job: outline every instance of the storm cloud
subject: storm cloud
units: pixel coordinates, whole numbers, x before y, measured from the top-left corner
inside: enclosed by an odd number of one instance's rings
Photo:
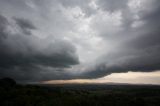
[[[56,39],[49,40],[48,39],[46,43],[44,38],[43,40],[38,38],[33,35],[31,30],[36,30],[36,28],[29,20],[23,19],[13,18],[12,22],[13,21],[15,21],[14,25],[17,28],[13,27],[13,29],[11,24],[13,23],[9,23],[9,22],[5,17],[1,15],[0,18],[2,23],[0,23],[1,40],[0,45],[0,63],[1,77],[5,77],[2,75],[10,75],[11,72],[14,76],[7,76],[10,77],[14,77],[15,79],[19,75],[17,71],[23,71],[20,73],[26,73],[33,74],[37,75],[40,71],[39,67],[46,67],[63,68],[67,68],[71,66],[71,65],[75,65],[79,63],[78,57],[76,54],[76,50],[74,46],[70,43],[64,40]],[[35,69],[38,72],[33,73]],[[55,70],[59,70],[60,72],[60,69]],[[28,76],[28,74],[25,75]],[[16,32],[11,32],[14,31]]]
[[[89,71],[85,73],[85,78],[96,78],[101,77],[107,74],[115,73],[120,72],[135,71],[146,72],[159,70],[160,68],[159,63],[160,65],[160,55],[159,57],[160,49],[160,38],[159,34],[160,34],[159,28],[160,26],[160,22],[159,20],[160,16],[159,14],[160,10],[159,1],[153,1],[149,3],[151,4],[146,3],[148,7],[142,7],[142,10],[138,10],[140,11],[132,14],[134,17],[134,15],[138,17],[133,20],[132,18],[129,20],[131,23],[124,26],[127,23],[123,23],[123,30],[118,32],[118,33],[111,35],[111,37],[106,34],[102,33],[102,38],[107,39],[113,40],[114,43],[117,43],[114,49],[105,54],[97,60],[100,62],[94,66],[90,69],[89,67]],[[141,1],[136,0],[132,0],[136,2],[140,2]],[[151,11],[146,11],[149,9]],[[122,10],[122,14],[124,14],[123,12]],[[133,25],[138,24],[135,26]],[[136,6],[136,4],[133,5]],[[112,8],[111,9],[113,12]]]
[[[160,35],[159,37],[160,31],[160,4],[159,0],[152,0],[148,1],[144,0],[123,0],[119,1],[115,0],[46,0],[48,1],[40,0],[39,1],[33,0],[1,0],[0,3],[0,77],[11,77],[19,81],[38,81],[58,79],[96,78],[102,77],[114,73],[134,71],[148,72],[158,70],[160,69]]]

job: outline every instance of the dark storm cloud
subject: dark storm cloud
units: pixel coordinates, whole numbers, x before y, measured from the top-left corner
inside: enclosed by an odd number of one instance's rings
[[[0,0],[0,10],[4,15],[0,15],[0,77],[12,77],[19,81],[37,81],[57,79],[93,78],[98,78],[113,73],[132,71],[148,72],[160,69],[160,30],[160,4],[159,0],[147,1],[143,0],[146,4],[131,9],[128,4],[131,0],[96,0],[91,2],[90,0],[52,0],[47,1],[41,0]],[[87,61],[88,57],[83,57],[84,54],[95,52],[92,48],[99,48],[90,46],[96,44],[102,49],[101,44],[97,44],[97,39],[109,45],[109,50],[104,47],[104,50],[100,49],[104,53],[101,56],[97,55],[100,51],[97,50],[95,54],[97,58],[95,62],[91,62],[92,60],[86,64],[79,64],[78,54],[82,58]],[[97,35],[93,36],[94,40],[87,39],[95,33],[87,32],[89,28],[89,31],[95,31]],[[78,29],[80,24],[87,24],[80,26],[86,28]],[[117,25],[117,21],[120,16],[120,24]],[[87,44],[92,44],[85,47],[82,43]],[[77,52],[76,47],[80,48]],[[82,13],[85,15],[76,15]],[[116,16],[119,11],[120,15]],[[83,50],[83,53],[78,51]],[[109,25],[113,23],[116,25]],[[137,4],[131,4],[134,6]],[[111,16],[114,19],[110,19]],[[75,67],[71,66],[75,65]]]
[[[5,37],[6,37],[6,33],[5,35],[6,29],[6,25],[7,27],[8,22],[6,18],[4,16],[0,15],[0,40]]]
[[[10,33],[8,29],[6,28],[11,27],[11,26],[7,19],[3,16],[1,14],[0,19],[0,32],[1,36],[0,49],[0,73],[1,73],[0,77],[9,76],[7,77],[12,77],[16,79],[29,79],[31,80],[33,76],[35,80],[36,78],[40,80],[41,79],[34,76],[41,74],[42,72],[42,69],[38,67],[51,67],[53,68],[52,73],[54,73],[54,71],[60,71],[64,68],[67,68],[71,66],[79,63],[78,58],[76,54],[76,50],[74,46],[68,42],[63,40],[60,40],[56,39],[55,41],[51,41],[47,40],[48,42],[43,44],[43,40],[39,40],[41,39],[34,37],[31,32],[27,33],[23,31],[25,30],[29,31],[31,30],[35,30],[37,29],[30,21],[26,19],[22,19],[14,18],[16,22],[16,23],[20,28],[21,29],[16,29],[16,33]],[[24,36],[28,34],[31,36]],[[44,69],[43,71],[47,71],[47,68],[46,70]],[[55,68],[59,68],[58,69],[54,69]]]
[[[11,69],[7,68],[0,68],[0,70],[4,70],[2,71],[0,71],[0,77],[10,77],[14,79],[18,82],[24,83],[33,82],[44,81],[58,79],[70,79],[74,77],[70,75],[69,76],[68,72],[63,71],[66,70],[62,68],[44,67],[39,66],[37,67],[19,67],[9,68]]]
[[[145,23],[141,27],[137,28],[133,28],[132,29],[131,24],[135,21],[131,19],[131,23],[124,26],[123,27],[128,30],[124,32],[118,33],[120,35],[114,35],[119,37],[115,37],[111,38],[118,42],[118,41],[122,40],[124,42],[119,42],[119,44],[115,50],[108,54],[101,57],[98,64],[97,64],[91,68],[87,69],[86,73],[82,75],[81,75],[77,77],[90,78],[98,78],[113,73],[126,72],[131,71],[135,71],[146,72],[158,70],[160,69],[160,54],[159,56],[160,50],[160,29],[159,31],[160,25],[160,2],[157,0],[153,2],[152,7],[147,8],[151,11],[146,11],[144,10],[137,14],[140,16],[139,21],[144,21]],[[106,39],[105,35],[102,36]]]
[[[31,22],[31,21],[25,19],[15,18],[15,20],[18,25],[22,30],[25,34],[30,35],[31,34],[30,30],[35,30],[36,28]]]
[[[160,60],[159,52],[160,50],[160,46],[156,47],[154,47],[143,50],[139,50],[134,51],[132,48],[129,53],[129,48],[127,51],[120,53],[111,54],[114,56],[109,57],[107,54],[106,58],[104,55],[103,58],[107,60],[103,60],[103,62],[98,64],[93,67],[87,70],[85,74],[79,76],[79,77],[86,78],[97,78],[102,77],[108,75],[112,73],[121,73],[130,71],[139,72],[147,72],[159,70],[160,68],[159,64],[160,64],[159,60]]]

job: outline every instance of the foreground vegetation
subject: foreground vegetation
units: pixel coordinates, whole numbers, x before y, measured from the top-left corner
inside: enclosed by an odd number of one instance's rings
[[[113,85],[62,85],[57,85],[51,86],[47,85],[45,86],[25,85],[18,85],[14,80],[7,78],[5,79],[1,79],[0,82],[0,106],[160,106],[160,87],[158,86],[143,86]]]

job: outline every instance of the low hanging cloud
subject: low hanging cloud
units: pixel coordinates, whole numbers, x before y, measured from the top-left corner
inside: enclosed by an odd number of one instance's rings
[[[60,79],[95,78],[103,77],[112,73],[116,73],[134,71],[148,72],[158,70],[160,69],[160,55],[159,57],[160,49],[160,20],[160,4],[159,0],[152,0],[148,1],[142,0],[124,0],[120,1],[114,0],[92,0],[94,1],[84,0],[58,0],[48,1],[38,0],[40,1],[32,0],[29,1],[25,0],[15,0],[11,1],[5,0],[0,0],[0,13],[1,11],[0,20],[0,77],[10,77],[14,78],[18,81],[38,81]],[[7,8],[11,8],[11,10],[5,9]],[[18,12],[21,10],[22,14]]]
[[[32,30],[36,30],[36,28],[30,21],[25,19],[15,18],[13,20],[18,28],[16,29],[11,29],[16,31],[17,32],[13,34],[6,28],[13,27],[5,17],[1,15],[0,18],[2,23],[0,23],[1,40],[0,45],[0,67],[1,73],[0,77],[5,77],[2,75],[10,75],[7,77],[12,77],[17,78],[17,76],[22,78],[23,77],[18,74],[20,70],[21,74],[27,73],[26,74],[25,78],[29,77],[30,75],[35,74],[35,75],[39,74],[41,70],[39,67],[50,67],[54,68],[59,71],[61,70],[57,68],[68,68],[73,65],[75,65],[79,63],[78,57],[76,54],[76,50],[74,46],[68,42],[64,40],[58,40],[60,39],[52,40],[47,40],[47,42],[43,42],[46,40],[42,40],[32,35]],[[11,73],[12,75],[9,74]]]

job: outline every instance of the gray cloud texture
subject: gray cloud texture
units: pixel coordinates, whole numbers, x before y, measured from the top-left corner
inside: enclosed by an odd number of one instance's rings
[[[0,3],[0,66],[0,77],[12,77],[19,81],[34,81],[58,79],[92,78],[98,78],[112,73],[132,71],[140,71],[145,72],[159,70],[160,58],[159,54],[160,52],[160,20],[160,2],[157,0],[144,1],[146,0],[123,0],[119,1],[115,0],[92,0],[94,1],[86,0],[49,0],[45,1],[41,0],[38,1],[34,0],[1,0]],[[23,13],[19,13],[19,8]],[[11,8],[9,10],[5,8]]]
[[[142,10],[138,13],[135,15],[139,15],[139,17],[138,21],[143,21],[145,25],[139,26],[141,27],[135,28],[131,27],[132,24],[136,22],[136,18],[135,20],[131,19],[131,23],[124,26],[123,25],[124,30],[123,31],[119,33],[114,35],[111,39],[115,42],[119,42],[117,47],[110,53],[107,55],[102,56],[98,65],[97,65],[93,68],[89,69],[90,71],[86,72],[85,77],[90,78],[96,77],[96,78],[104,76],[104,75],[119,72],[136,71],[140,71],[145,72],[159,70],[160,68],[159,63],[160,65],[160,55],[159,57],[160,49],[160,35],[159,37],[160,31],[159,32],[160,23],[159,19],[160,5],[159,7],[160,2],[157,0],[153,1],[152,1],[151,5],[149,5],[146,9]],[[102,33],[102,37],[105,39],[109,38],[106,31],[106,35]],[[119,8],[124,8],[124,6],[120,7],[116,6],[114,9]],[[114,10],[111,8],[109,8],[109,12]],[[113,0],[112,2],[117,2]],[[106,1],[107,3],[111,1]],[[151,11],[146,11],[149,9]]]
[[[35,30],[36,28],[31,22],[25,19],[23,19],[15,18],[15,20],[17,24],[21,29],[23,32],[24,33],[28,35],[32,34],[31,33],[30,30]]]
[[[17,75],[23,79],[23,77],[28,79],[30,75],[35,74],[34,76],[38,74],[36,73],[40,73],[40,67],[45,67],[64,68],[68,68],[72,65],[75,65],[79,63],[78,57],[76,54],[76,50],[74,46],[68,42],[63,40],[55,39],[57,40],[47,40],[47,42],[43,42],[46,40],[37,39],[39,38],[33,36],[31,32],[31,30],[36,30],[36,28],[29,20],[23,19],[14,18],[13,20],[17,26],[18,28],[14,30],[17,33],[11,33],[7,27],[12,27],[9,22],[4,16],[0,16],[1,21],[0,26],[1,37],[0,41],[0,63],[1,77],[4,77],[4,75],[9,77],[13,77],[16,79]],[[24,74],[25,73],[26,73],[26,77],[24,76],[20,76],[18,71],[19,71]],[[27,35],[32,35],[30,36],[25,36]],[[9,75],[12,74],[14,75]]]

